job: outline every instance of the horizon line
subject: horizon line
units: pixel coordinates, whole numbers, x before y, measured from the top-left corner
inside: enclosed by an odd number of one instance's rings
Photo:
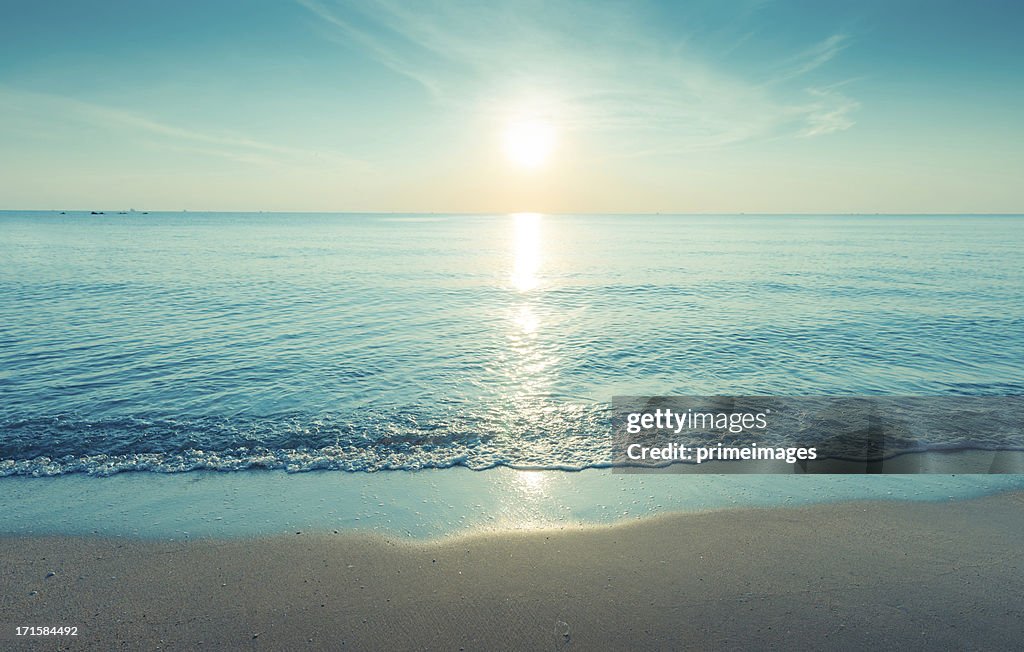
[[[656,211],[625,212],[613,211],[553,211],[549,212],[529,210],[501,211],[450,211],[428,210],[416,211],[394,210],[258,210],[233,209],[229,210],[181,209],[39,208],[0,208],[0,213],[26,212],[41,213],[131,214],[179,214],[183,213],[228,214],[283,214],[306,215],[436,215],[459,216],[485,216],[533,214],[551,216],[762,216],[964,216],[1018,217],[1024,216],[1024,212],[969,212],[961,211],[939,212],[911,212],[907,211],[893,212],[856,212],[804,211],[792,212],[770,211]]]

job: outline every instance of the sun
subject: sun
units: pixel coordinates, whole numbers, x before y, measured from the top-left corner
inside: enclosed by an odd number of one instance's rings
[[[526,120],[513,122],[507,126],[504,135],[504,144],[505,154],[512,163],[527,169],[534,169],[542,167],[548,160],[555,146],[556,136],[554,127],[549,123],[539,120]]]

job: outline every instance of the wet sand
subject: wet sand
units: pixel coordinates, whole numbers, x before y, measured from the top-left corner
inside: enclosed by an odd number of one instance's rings
[[[468,650],[719,649],[1013,649],[1024,639],[1024,545],[1024,493],[1014,492],[976,499],[941,502],[862,502],[668,515],[620,525],[467,535],[417,543],[379,536],[304,532],[257,539],[162,541],[89,537],[0,537],[0,649],[257,649],[464,649]],[[76,637],[16,637],[15,626],[77,626]]]

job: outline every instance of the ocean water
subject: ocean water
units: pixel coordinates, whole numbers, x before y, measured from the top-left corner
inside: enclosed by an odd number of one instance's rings
[[[187,471],[199,469],[371,470],[441,468],[584,469],[612,464],[609,404],[615,395],[816,395],[1003,396],[1024,394],[1024,218],[1016,216],[633,216],[140,213],[95,215],[5,211],[0,221],[0,475],[112,474],[121,471]],[[1023,449],[1024,432],[1007,427],[986,448]],[[973,441],[942,438],[914,441],[915,449],[971,448]]]
[[[78,474],[41,478],[19,476],[0,478],[0,534],[21,536],[82,535],[159,539],[221,538],[361,531],[412,539],[430,539],[489,531],[532,530],[621,523],[669,513],[689,513],[750,508],[794,507],[852,501],[944,502],[976,498],[1002,492],[1024,491],[1024,474],[842,475],[693,474],[623,474],[611,469],[588,469],[580,472],[524,471],[500,467],[481,472],[456,467],[412,472],[366,473],[257,471],[232,473],[198,472],[181,474],[125,473],[99,478]]]

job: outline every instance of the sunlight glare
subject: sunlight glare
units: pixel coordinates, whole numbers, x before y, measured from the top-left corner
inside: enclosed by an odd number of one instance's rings
[[[514,247],[513,254],[514,258],[511,282],[518,291],[525,292],[535,288],[538,284],[537,272],[540,266],[541,254],[541,215],[536,213],[519,213],[512,216],[514,220]]]
[[[516,472],[516,480],[519,484],[521,492],[532,495],[543,494],[546,482],[546,478],[543,472],[537,471],[528,471],[522,470]]]
[[[539,168],[547,162],[554,148],[555,142],[555,130],[551,124],[540,120],[515,121],[506,128],[504,138],[505,152],[509,160],[521,167],[529,169]]]

